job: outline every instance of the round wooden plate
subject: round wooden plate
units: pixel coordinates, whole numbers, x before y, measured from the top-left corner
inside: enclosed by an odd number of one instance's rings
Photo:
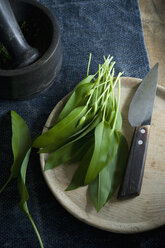
[[[43,171],[44,166],[47,155],[41,153],[40,158],[41,166],[44,177],[49,187],[53,194],[63,207],[73,215],[82,221],[98,228],[113,232],[124,233],[132,233],[150,230],[165,224],[165,130],[164,132],[165,124],[165,89],[158,85],[154,108],[150,133],[148,150],[147,155],[143,180],[142,188],[140,196],[126,200],[119,200],[116,198],[117,192],[103,208],[98,214],[91,203],[86,186],[72,191],[67,192],[65,190],[69,183],[76,168],[77,164],[69,165],[62,165],[53,170]],[[123,118],[123,132],[129,143],[130,144],[133,132],[133,128],[129,124],[127,118],[128,110],[131,99],[136,90],[138,85],[141,81],[140,79],[123,77],[121,80],[121,101],[120,106]],[[65,103],[68,97],[64,97],[55,107],[49,117],[45,125],[43,132],[47,131],[47,128],[51,127]]]

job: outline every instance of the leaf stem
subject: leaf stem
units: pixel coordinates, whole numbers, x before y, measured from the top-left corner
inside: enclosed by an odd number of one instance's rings
[[[96,90],[97,86],[98,88],[100,84],[99,85],[100,80],[103,75],[103,73],[101,73],[102,68],[100,64],[99,66],[98,75],[98,77],[96,81],[96,83],[92,89],[91,95],[90,95],[88,100],[86,104],[86,106],[88,106],[93,95],[95,90]]]
[[[113,89],[113,85],[112,80],[113,82],[114,71],[113,67],[115,63],[116,62],[112,62],[111,61],[112,59],[114,57],[109,58],[111,59],[106,59],[109,60],[105,62],[106,69],[107,73],[105,80],[106,84],[104,84],[103,92],[105,92],[106,91],[106,87],[108,87],[108,89],[106,93],[107,94],[103,95],[102,100],[102,104],[103,116],[103,120],[105,120],[106,111],[108,98],[110,97],[110,93],[112,92],[113,96],[114,94]],[[111,76],[111,71],[112,71],[112,75]],[[110,63],[110,62],[112,63],[110,64]],[[110,65],[109,67],[109,63]],[[113,72],[112,70],[113,69]],[[110,89],[111,87],[111,90]]]
[[[114,69],[113,69],[111,77],[111,81],[112,93],[112,108],[114,108],[115,96],[114,96],[113,83],[114,73],[115,73]]]
[[[40,235],[34,222],[30,214],[31,213],[26,214],[28,215],[29,219],[30,220],[36,234],[41,248],[44,248]]]
[[[106,110],[107,110],[107,103],[112,91],[112,90],[110,90],[110,87],[108,89],[107,93],[106,93],[106,99],[104,101],[102,105],[102,109],[105,109],[103,110],[103,120],[105,120],[105,116],[106,116]],[[111,89],[112,89],[112,88]]]
[[[88,111],[85,113],[84,117],[86,117],[92,109],[92,107],[90,107]]]
[[[100,102],[98,101],[104,96],[108,89],[109,89],[110,85],[108,85],[106,89],[104,91],[100,96],[96,102]]]
[[[0,193],[2,193],[2,192],[6,187],[13,177],[12,174],[11,174],[8,179],[4,185],[0,190]]]
[[[89,71],[91,60],[92,54],[90,52],[89,58],[87,70],[87,77],[89,75]]]
[[[119,72],[117,76],[113,85],[113,89],[115,87],[119,79],[123,73],[124,72]]]
[[[114,121],[112,129],[114,131],[116,123],[119,110],[120,98],[120,90],[121,86],[120,79],[118,81],[118,93],[117,106],[116,110],[115,115]]]

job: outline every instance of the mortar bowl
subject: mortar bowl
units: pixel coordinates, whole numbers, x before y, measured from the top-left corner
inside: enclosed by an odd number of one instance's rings
[[[62,62],[62,55],[61,42],[59,28],[58,23],[55,16],[50,10],[40,3],[33,0],[10,0],[10,3],[16,18],[21,28],[25,38],[29,44],[39,50],[40,56],[37,61],[25,67],[16,69],[12,68],[12,64],[14,64],[14,61],[10,60],[7,66],[0,64],[0,98],[16,100],[26,100],[35,97],[52,85],[57,75],[60,70]]]

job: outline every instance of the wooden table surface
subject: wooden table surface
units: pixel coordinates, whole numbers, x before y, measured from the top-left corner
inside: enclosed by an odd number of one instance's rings
[[[150,66],[152,67],[155,63],[159,62],[159,79],[158,83],[163,86],[165,87],[165,34],[165,1],[163,0],[139,0],[140,9],[141,11],[141,15],[143,26],[144,36],[150,62]]]

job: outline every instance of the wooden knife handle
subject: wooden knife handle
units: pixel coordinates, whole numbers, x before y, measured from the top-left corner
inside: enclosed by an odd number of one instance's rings
[[[128,160],[127,166],[123,181],[119,190],[118,197],[118,198],[122,198],[127,197],[127,198],[137,196],[140,194],[143,176],[146,156],[148,144],[149,135],[150,125],[145,125],[147,126],[136,127],[134,133],[129,155]]]

